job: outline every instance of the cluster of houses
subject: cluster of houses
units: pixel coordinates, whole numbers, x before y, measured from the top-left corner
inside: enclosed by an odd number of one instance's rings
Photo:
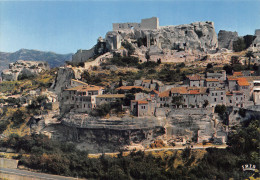
[[[161,82],[156,80],[135,80],[134,85],[132,86],[122,86],[117,88],[117,94],[106,94],[103,87],[87,84],[78,80],[72,79],[70,88],[64,90],[62,94],[62,106],[65,112],[72,109],[76,112],[83,113],[89,113],[94,108],[104,103],[110,103],[119,100],[124,100],[126,93],[134,93],[135,99],[131,101],[131,104],[129,108],[132,115],[139,116],[156,116],[156,112],[160,109],[165,107],[176,108],[194,108],[213,107],[217,105],[222,105],[239,107],[243,108],[249,106],[260,105],[260,76],[255,76],[252,71],[233,72],[233,76],[227,76],[225,71],[219,71],[221,72],[207,73],[204,75],[194,75],[188,76],[186,80],[184,80],[182,84],[177,86],[169,85],[165,85]]]

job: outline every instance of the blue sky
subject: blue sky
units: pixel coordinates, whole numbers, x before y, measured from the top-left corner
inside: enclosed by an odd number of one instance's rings
[[[99,36],[105,37],[106,32],[112,30],[112,23],[119,22],[140,22],[141,18],[159,17],[160,26],[186,24],[198,21],[214,21],[216,32],[222,29],[233,31],[237,31],[239,35],[254,34],[255,29],[260,29],[260,0],[249,0],[245,1],[239,0],[174,0],[173,1],[167,0],[160,1],[152,0],[133,0],[129,1],[123,0],[119,1],[115,0],[101,1],[103,0],[93,1],[36,1],[0,1],[0,51],[9,52],[13,52],[22,48],[31,49],[35,49],[60,53],[74,53],[79,49],[89,49],[95,44]]]

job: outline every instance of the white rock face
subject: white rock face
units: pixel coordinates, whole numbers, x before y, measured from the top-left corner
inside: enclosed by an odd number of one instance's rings
[[[14,63],[10,63],[9,65],[9,69],[7,69],[3,70],[2,74],[1,74],[3,82],[4,81],[15,81],[19,79],[20,78],[25,77],[23,78],[34,76],[45,70],[49,70],[50,68],[47,62],[41,61],[29,61],[19,60]]]
[[[116,49],[121,47],[121,41],[129,39],[138,41],[142,38],[145,42],[145,46],[149,48],[152,45],[156,45],[160,49],[166,49],[189,50],[197,50],[207,52],[205,51],[217,49],[218,45],[218,41],[213,22],[207,22],[197,22],[189,24],[184,25],[172,26],[162,26],[157,29],[146,30],[136,29],[131,29],[109,32],[107,33],[106,37],[107,47],[110,47],[110,49]],[[158,53],[161,53],[161,50],[158,50]]]
[[[225,48],[231,50],[233,50],[233,42],[238,39],[238,33],[236,32],[228,31],[220,30],[218,34],[218,46],[219,44],[218,48],[220,49]]]

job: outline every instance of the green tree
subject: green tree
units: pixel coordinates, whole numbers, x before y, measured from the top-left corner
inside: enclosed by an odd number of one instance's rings
[[[244,41],[246,46],[246,50],[249,46],[250,48],[250,46],[253,42],[256,37],[257,36],[249,35],[245,35],[247,36],[243,36]]]
[[[245,56],[248,58],[248,70],[250,70],[251,60],[251,58],[254,58],[254,55],[252,51],[248,51]]]
[[[246,50],[246,45],[243,38],[238,38],[238,40],[234,41],[233,44],[233,49],[235,52],[239,52],[244,50],[245,48]]]
[[[126,49],[127,49],[128,53],[128,56],[131,56],[135,51],[135,49],[132,44],[127,41],[123,41],[125,42],[122,42],[122,46]]]
[[[18,110],[14,112],[12,119],[13,125],[11,125],[15,128],[19,128],[21,124],[25,122],[26,118],[26,116],[24,112],[19,109]]]
[[[172,99],[172,103],[178,107],[183,104],[183,96],[173,96]]]

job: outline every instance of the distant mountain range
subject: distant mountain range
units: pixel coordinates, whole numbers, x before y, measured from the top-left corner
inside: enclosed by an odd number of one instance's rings
[[[0,52],[0,72],[4,69],[8,68],[8,64],[12,62],[14,62],[18,60],[45,61],[49,63],[50,67],[57,67],[63,65],[65,61],[71,61],[73,53],[67,54],[57,54],[53,52],[48,52],[36,50],[22,49],[19,50],[13,53]]]

